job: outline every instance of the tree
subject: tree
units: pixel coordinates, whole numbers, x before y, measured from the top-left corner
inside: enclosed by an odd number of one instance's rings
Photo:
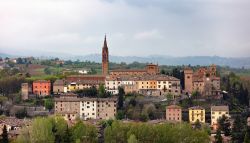
[[[122,109],[123,107],[124,98],[125,92],[123,88],[122,87],[118,87],[118,92],[119,90],[118,97],[118,109]]]
[[[132,133],[129,137],[127,142],[130,143],[138,143],[138,142],[135,135],[133,134]]]
[[[103,84],[101,84],[98,89],[98,97],[102,97],[101,98],[105,97],[105,92],[106,94],[105,89],[105,88]]]
[[[231,134],[231,127],[230,129],[231,125],[229,118],[227,116],[223,115],[222,117],[218,119],[219,130],[220,129],[222,131],[224,131],[225,136],[230,136]]]
[[[55,136],[54,136],[52,131],[53,125],[49,119],[47,118],[43,118],[39,117],[39,118],[34,119],[31,126],[30,133],[30,141],[33,143],[39,143],[46,142],[51,143],[49,142],[54,142],[55,138]]]
[[[87,125],[83,124],[83,122],[82,121],[78,121],[71,129],[72,137],[73,142],[75,142],[79,140],[82,142],[88,142],[93,143],[97,142],[97,131],[95,127],[91,125]]]
[[[125,115],[123,110],[118,110],[117,115],[116,113],[116,118],[117,120],[121,120],[124,119]]]
[[[142,121],[143,122],[147,122],[149,118],[148,116],[149,115],[145,113],[141,113],[139,118],[141,122]]]
[[[21,119],[26,118],[24,117],[28,117],[27,110],[26,108],[22,108],[24,109],[20,109],[15,113],[15,117]]]
[[[50,98],[46,99],[45,100],[44,105],[46,109],[50,111],[52,108],[53,110],[54,105],[54,101]]]
[[[244,132],[245,128],[244,130],[245,124],[243,120],[245,120],[240,117],[241,116],[236,116],[233,124],[232,133],[232,138],[233,142],[240,143],[244,141],[245,131]]]
[[[23,127],[25,128],[22,128],[19,135],[18,136],[16,140],[17,143],[31,143],[29,129],[28,127]]]
[[[195,124],[194,122],[194,128],[197,129],[201,129],[201,122],[200,124],[199,120],[196,120]]]
[[[2,131],[2,135],[0,136],[2,136],[1,143],[9,143],[8,136],[7,128],[5,124]]]
[[[246,132],[245,135],[244,139],[244,143],[250,143],[250,140],[248,132]]]
[[[49,119],[52,124],[52,131],[55,137],[55,143],[67,143],[68,140],[70,136],[69,135],[67,122],[61,117],[60,116],[56,116],[52,118],[49,118]]]
[[[221,130],[219,128],[216,132],[215,139],[215,143],[223,143],[223,140],[221,134]]]

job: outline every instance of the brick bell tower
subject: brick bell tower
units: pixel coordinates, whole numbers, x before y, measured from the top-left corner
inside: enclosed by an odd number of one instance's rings
[[[105,34],[104,45],[103,43],[102,54],[102,75],[106,76],[107,74],[108,76],[109,66],[109,56],[107,43],[106,39],[106,35]]]

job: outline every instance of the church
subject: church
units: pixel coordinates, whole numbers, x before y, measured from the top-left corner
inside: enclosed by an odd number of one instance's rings
[[[114,76],[125,75],[137,75],[137,76],[146,74],[150,74],[154,75],[159,74],[159,66],[155,64],[148,64],[145,69],[118,69],[109,71],[109,55],[106,36],[105,34],[104,43],[102,49],[102,75],[105,76],[110,75]]]

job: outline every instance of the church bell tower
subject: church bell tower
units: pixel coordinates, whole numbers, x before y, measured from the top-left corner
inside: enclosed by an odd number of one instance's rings
[[[106,76],[107,74],[108,76],[109,66],[109,56],[107,43],[106,39],[106,35],[105,34],[104,43],[102,49],[102,75]]]

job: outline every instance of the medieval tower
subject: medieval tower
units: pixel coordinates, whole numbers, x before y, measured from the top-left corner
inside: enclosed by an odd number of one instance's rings
[[[106,39],[106,35],[105,34],[104,45],[103,43],[102,54],[102,75],[106,76],[107,74],[108,76],[109,66],[109,56],[107,43]]]

